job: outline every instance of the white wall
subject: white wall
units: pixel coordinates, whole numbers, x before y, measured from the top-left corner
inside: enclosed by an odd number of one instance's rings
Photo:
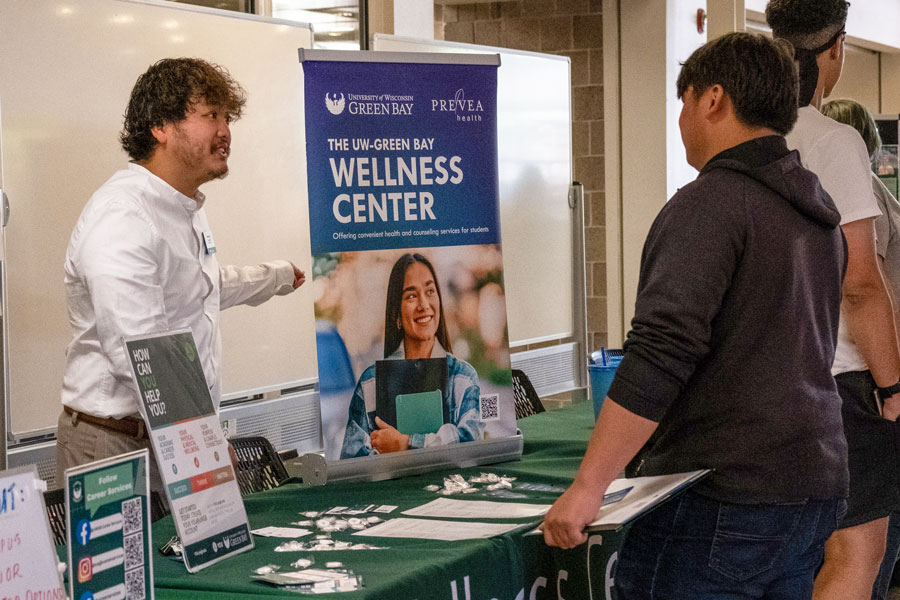
[[[434,39],[434,2],[418,0],[394,0],[394,35],[412,37],[422,39]]]
[[[880,112],[883,114],[900,114],[900,54],[890,54],[884,53],[881,57],[881,72],[882,76],[881,87],[881,105]]]
[[[389,34],[433,41],[435,28],[434,17],[434,3],[427,0],[364,0],[368,3],[369,17],[369,36],[376,33]]]
[[[706,33],[699,33],[696,26],[696,12],[698,8],[705,8],[705,2],[687,2],[675,0],[669,0],[667,8],[667,43],[666,78],[667,178],[666,198],[671,197],[678,189],[696,178],[697,171],[687,163],[685,151],[681,139],[678,123],[682,102],[676,96],[676,82],[681,69],[681,65],[693,52],[707,41]]]
[[[606,178],[608,339],[610,347],[619,346],[629,328],[634,309],[642,248],[651,224],[666,201],[677,189],[695,178],[697,172],[687,164],[678,126],[681,103],[677,98],[675,84],[682,62],[698,47],[706,42],[706,35],[696,32],[696,10],[706,7],[705,0],[689,3],[682,0],[659,0],[636,2],[625,0],[607,0],[604,4],[604,36],[609,43],[604,46],[605,66],[615,61],[619,69],[604,69],[605,100],[604,104],[607,139]]]
[[[845,61],[841,77],[828,99],[849,98],[861,103],[874,113],[882,113],[879,89],[879,53],[845,43]]]

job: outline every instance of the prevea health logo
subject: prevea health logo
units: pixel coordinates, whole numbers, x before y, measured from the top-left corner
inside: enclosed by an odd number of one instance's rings
[[[465,90],[461,88],[456,91],[455,95],[451,98],[436,98],[431,100],[431,112],[450,112],[455,113],[457,120],[461,122],[470,121],[481,121],[484,107],[480,99],[474,98],[467,98]]]

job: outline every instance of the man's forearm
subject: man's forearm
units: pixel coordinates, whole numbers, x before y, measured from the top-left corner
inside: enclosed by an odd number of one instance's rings
[[[607,397],[598,418],[586,453],[573,483],[548,511],[542,526],[546,543],[564,548],[572,548],[586,541],[585,527],[594,520],[602,503],[605,490],[649,438],[657,427],[657,423],[629,411]]]
[[[900,348],[898,348],[894,312],[888,292],[882,279],[881,286],[874,285],[859,293],[845,296],[842,307],[848,328],[860,354],[865,361],[878,386],[883,387],[895,384],[900,378]]]
[[[655,430],[658,423],[632,413],[607,397],[596,422],[584,459],[576,476],[576,483],[596,489],[602,494],[611,482],[616,479],[624,468],[643,446]]]
[[[897,383],[900,376],[900,350],[897,343],[892,306],[876,249],[874,219],[866,218],[841,225],[847,245],[848,261],[843,287],[842,317],[859,352],[879,387],[886,387]]]

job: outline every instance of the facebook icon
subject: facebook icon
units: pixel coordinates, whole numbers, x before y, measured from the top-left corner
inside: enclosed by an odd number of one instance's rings
[[[78,522],[76,529],[77,536],[82,546],[86,545],[90,539],[91,533],[91,527],[89,521],[83,519]]]

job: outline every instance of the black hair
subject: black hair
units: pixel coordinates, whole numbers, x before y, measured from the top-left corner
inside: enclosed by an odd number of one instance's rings
[[[730,98],[738,120],[745,125],[753,127],[767,127],[785,136],[792,128],[797,118],[798,94],[798,81],[797,70],[790,44],[780,40],[772,40],[760,34],[737,32],[723,35],[699,48],[684,62],[677,80],[677,95],[680,99],[692,86],[695,94],[700,95],[713,85],[721,85]]]
[[[767,22],[772,29],[774,37],[788,40],[796,48],[810,50],[821,46],[843,29],[846,22],[850,3],[845,0],[771,0],[766,7],[765,13]]]

